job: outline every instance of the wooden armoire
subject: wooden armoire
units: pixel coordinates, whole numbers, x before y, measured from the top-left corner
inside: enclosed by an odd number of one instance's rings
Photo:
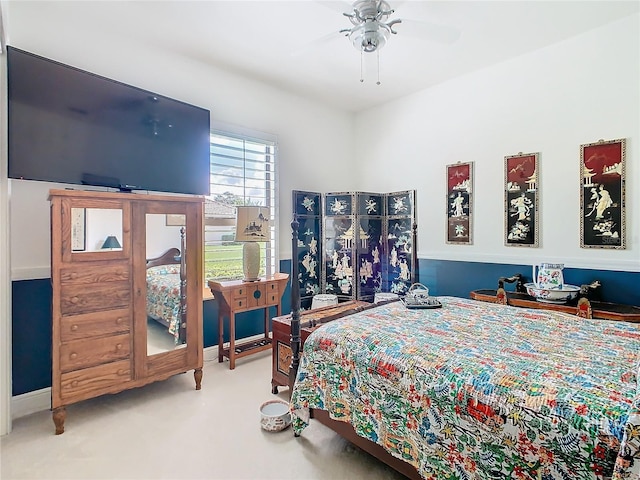
[[[105,394],[111,394],[167,378],[194,369],[196,389],[200,390],[203,361],[203,197],[69,190],[50,190],[51,208],[52,353],[52,411],[57,435],[63,433],[67,405]],[[179,344],[172,344],[164,350],[151,346],[151,332],[156,327],[147,316],[147,259],[152,255],[149,246],[160,239],[177,238],[175,231],[179,229],[183,244],[178,243],[182,284],[182,328],[186,329],[186,335]],[[107,237],[116,237],[116,249],[111,242],[105,242]]]

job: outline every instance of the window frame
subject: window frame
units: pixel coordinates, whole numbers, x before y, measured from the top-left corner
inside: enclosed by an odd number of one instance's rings
[[[279,271],[279,227],[278,223],[279,213],[279,169],[277,136],[243,128],[212,124],[210,131],[210,165],[214,164],[213,146],[217,144],[213,141],[216,136],[244,142],[250,142],[267,145],[272,148],[272,162],[260,162],[263,166],[267,164],[271,165],[271,178],[265,181],[265,196],[261,198],[267,203],[270,197],[272,203],[270,207],[272,219],[270,230],[271,241],[261,245],[261,252],[265,265],[264,275],[273,275]],[[217,218],[205,216],[204,235],[205,239],[203,247],[204,268],[205,276],[207,271],[206,249],[208,245],[217,244],[213,242],[207,242],[207,218]],[[213,180],[215,175],[211,169],[209,182],[211,189],[210,193],[205,200],[214,200],[215,195],[220,194],[213,192]],[[239,276],[231,278],[227,276],[211,276],[205,278],[205,281],[213,279],[218,280],[229,280],[242,278]],[[242,182],[245,190],[246,174]],[[268,188],[267,182],[271,182],[271,189]],[[242,199],[246,204],[247,196]],[[260,171],[267,172],[266,167]],[[222,239],[218,243],[222,245]],[[250,161],[246,159],[242,162]],[[242,267],[240,263],[240,272]]]

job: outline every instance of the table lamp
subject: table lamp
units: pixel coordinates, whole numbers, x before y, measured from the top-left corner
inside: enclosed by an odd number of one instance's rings
[[[239,242],[243,242],[243,281],[248,282],[259,280],[260,264],[260,247],[258,242],[265,242],[269,241],[269,217],[270,211],[268,207],[258,206],[236,206],[236,224],[235,241]]]
[[[106,239],[101,248],[104,249],[114,250],[115,249],[120,249],[122,248],[119,242],[115,236],[111,235],[106,238]]]

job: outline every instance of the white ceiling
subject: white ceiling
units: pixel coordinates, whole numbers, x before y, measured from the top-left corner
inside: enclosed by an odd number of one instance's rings
[[[293,0],[285,1],[91,1],[75,2],[45,1],[38,6],[38,13],[61,29],[70,29],[78,26],[145,43],[227,69],[345,110],[359,111],[437,84],[452,78],[547,46],[640,11],[640,1],[587,0],[581,1],[485,1],[387,0],[395,11],[391,18],[427,22],[457,28],[461,37],[453,44],[440,43],[412,34],[411,21],[396,26],[397,33],[380,52],[380,85],[376,85],[375,54],[365,54],[364,82],[360,83],[360,54],[345,37],[336,33],[352,24],[340,13],[351,8],[347,1]],[[9,1],[11,16],[26,4],[33,2]]]

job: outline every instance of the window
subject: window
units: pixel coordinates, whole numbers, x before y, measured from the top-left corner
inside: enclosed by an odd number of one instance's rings
[[[270,275],[276,272],[277,253],[276,234],[276,206],[275,197],[276,187],[275,154],[276,146],[275,141],[213,131],[210,137],[210,194],[205,203],[205,279],[238,279],[243,277],[242,266],[242,244],[234,241],[235,233],[235,205],[256,205],[265,206],[270,209],[269,236],[270,242],[261,244],[261,275]]]

